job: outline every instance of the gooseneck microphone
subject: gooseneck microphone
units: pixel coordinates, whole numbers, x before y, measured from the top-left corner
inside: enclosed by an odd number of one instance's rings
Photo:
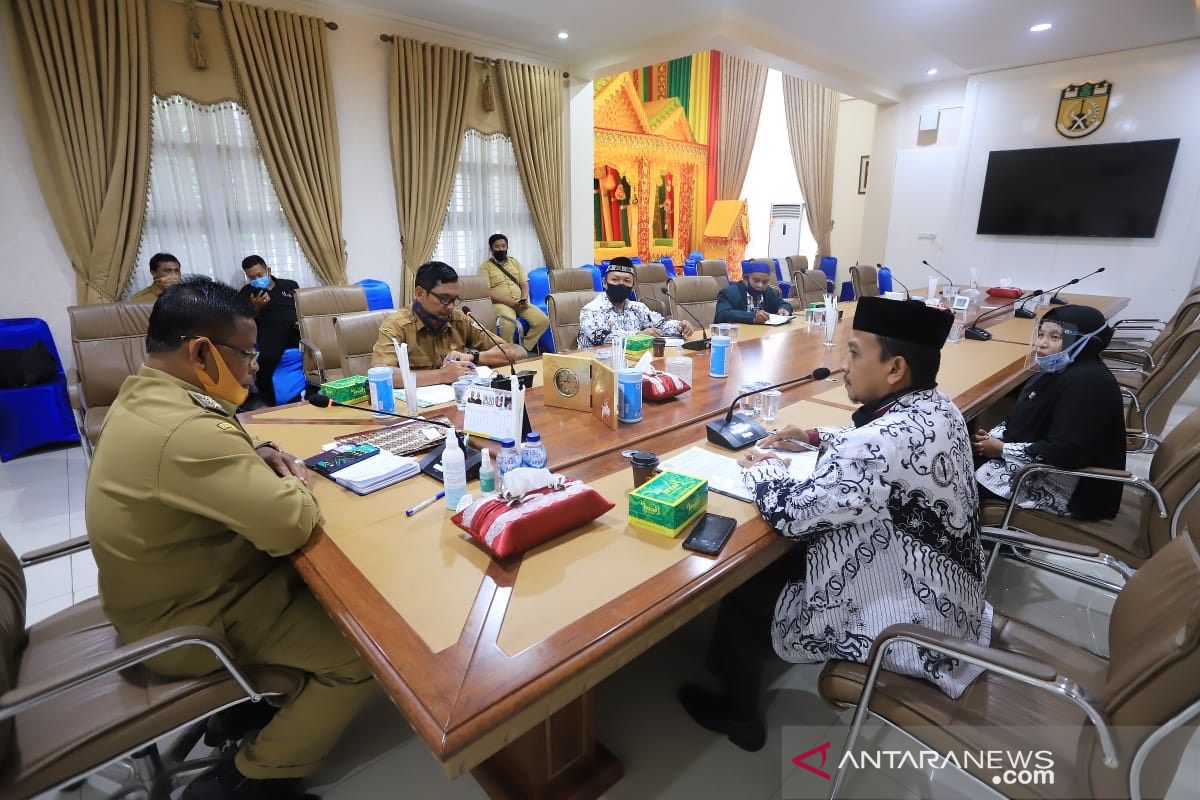
[[[911,300],[911,293],[908,287],[892,272],[891,276],[893,281],[899,284],[905,293],[905,300]],[[876,266],[880,271],[884,265],[877,263]]]
[[[740,394],[732,402],[725,417],[708,423],[706,427],[708,441],[731,450],[738,450],[750,446],[769,434],[756,420],[734,413],[734,408],[741,399],[764,391],[826,379],[830,374],[830,369],[820,366],[810,374],[796,379],[785,381]]]
[[[516,377],[515,361],[509,355],[503,346],[503,342],[498,335],[490,331],[484,326],[478,320],[471,312],[470,307],[465,305],[460,307],[464,314],[474,325],[488,336],[499,345],[500,351],[510,366],[511,374]]]
[[[1045,290],[1036,290],[1027,294],[1014,299],[1007,303],[979,314],[968,328],[964,332],[966,338],[979,341],[987,341],[993,338],[991,333],[982,328],[978,324],[982,319],[996,314],[1011,307],[1016,304],[1043,295]]]
[[[675,305],[689,315],[697,324],[703,338],[700,340],[684,342],[681,348],[692,351],[700,351],[710,349],[711,343],[707,332],[708,326],[703,323],[687,308],[682,304],[678,303]],[[670,293],[666,287],[661,287],[660,292],[669,297]]]
[[[954,286],[955,282],[946,274],[929,263],[928,261],[923,259],[921,263],[948,281],[949,285]]]
[[[412,416],[393,412],[377,411],[367,406],[346,404],[336,401],[321,392],[308,396],[307,401],[316,407],[325,408],[333,406],[340,407],[377,415],[387,416],[428,423],[444,427],[454,427],[450,423],[418,416]]]
[[[1064,305],[1068,302],[1058,297],[1058,292],[1062,289],[1076,284],[1085,279],[1094,275],[1105,271],[1106,267],[1100,267],[1092,272],[1082,276],[1073,279],[1051,291],[1053,292],[1049,302],[1056,305]]]

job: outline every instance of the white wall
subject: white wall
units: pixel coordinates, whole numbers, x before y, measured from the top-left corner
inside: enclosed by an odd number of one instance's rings
[[[594,90],[592,82],[572,80],[568,89],[567,111],[568,115],[567,133],[568,143],[566,155],[568,177],[567,194],[568,210],[565,266],[572,267],[593,263],[595,259],[593,205],[594,141]]]
[[[879,115],[881,120],[896,114],[895,180],[886,227],[886,261],[902,277],[923,286],[926,272],[919,261],[926,258],[960,280],[973,267],[979,268],[983,284],[1008,276],[1022,287],[1048,288],[1102,265],[1108,270],[1078,287],[1083,292],[1133,296],[1126,316],[1169,316],[1195,279],[1200,253],[1200,114],[1184,99],[1200,81],[1200,42],[1193,41],[972,76],[963,91],[951,86],[943,90],[939,101],[948,106],[963,104],[961,126],[944,114],[936,145],[918,145],[915,117],[921,104],[930,101],[930,94],[914,97]],[[990,151],[1069,144],[1053,130],[1060,90],[1069,83],[1089,79],[1112,80],[1114,88],[1104,126],[1079,144],[1095,144],[1161,138],[1182,139],[1156,234],[1154,239],[1100,239],[982,236],[975,233],[988,157]],[[934,242],[918,240],[918,233],[938,233]],[[868,219],[877,232],[880,214]]]
[[[396,209],[388,128],[388,59],[391,46],[378,40],[381,33],[394,33],[466,49],[480,55],[521,60],[561,69],[561,65],[541,54],[506,44],[382,13],[324,7],[305,0],[262,0],[264,5],[335,19],[340,29],[329,33],[328,42],[341,152],[343,227],[348,256],[348,277],[351,282],[372,276],[389,282],[395,295],[401,284],[401,248]],[[0,36],[0,186],[0,274],[6,290],[0,293],[0,317],[33,316],[47,320],[65,364],[72,363],[66,307],[75,303],[75,277],[48,213],[34,170],[12,88],[6,37]],[[575,151],[576,127],[586,131],[588,204],[590,200],[592,118],[590,84],[586,84],[586,119],[575,102],[568,108],[572,155]],[[587,222],[585,249],[591,254],[590,209],[584,217]],[[566,250],[573,255],[575,244],[568,240]],[[569,119],[573,108],[581,118]]]
[[[846,268],[857,263],[873,263],[862,259],[862,238],[867,194],[858,194],[861,155],[871,155],[875,131],[874,127],[877,106],[862,99],[845,98],[840,102],[836,140],[832,216],[834,223],[830,244],[832,252]],[[868,192],[872,189],[868,179]]]

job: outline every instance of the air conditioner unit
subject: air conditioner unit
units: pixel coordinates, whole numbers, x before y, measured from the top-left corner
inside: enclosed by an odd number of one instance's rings
[[[781,258],[798,253],[801,239],[801,227],[804,223],[805,213],[805,204],[772,204],[771,209],[771,219],[769,233],[768,258]]]

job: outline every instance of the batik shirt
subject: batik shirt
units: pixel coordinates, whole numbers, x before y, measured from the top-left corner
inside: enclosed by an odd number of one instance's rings
[[[626,301],[621,312],[615,309],[605,293],[601,293],[581,309],[577,348],[593,347],[607,343],[613,333],[635,333],[648,328],[658,329],[665,337],[682,337],[682,322],[671,320],[648,308],[645,304],[631,299]]]
[[[1068,505],[1078,485],[1078,477],[1048,474],[1034,474],[1024,480],[1016,506],[1027,509],[1035,509],[1061,516],[1069,516]],[[1002,457],[987,460],[976,470],[976,477],[980,484],[1000,497],[1010,499],[1013,482],[1018,471],[1029,464],[1041,462],[1027,454],[1031,443],[1007,443],[1003,445]],[[1006,422],[1002,422],[987,433],[991,437],[1003,440],[1006,430]]]
[[[986,646],[990,643],[992,610],[983,593],[984,556],[979,537],[978,499],[968,430],[960,412],[942,392],[928,388],[903,395],[862,427],[819,429],[821,451],[814,473],[806,480],[793,479],[779,461],[770,459],[744,470],[743,477],[766,521],[779,533],[806,548],[806,574],[788,582],[777,601],[772,628],[773,649],[786,661],[805,663],[836,659],[866,663],[873,640],[890,624],[911,623]],[[958,697],[982,669],[906,642],[890,647],[884,661],[885,669],[930,681],[951,697]]]

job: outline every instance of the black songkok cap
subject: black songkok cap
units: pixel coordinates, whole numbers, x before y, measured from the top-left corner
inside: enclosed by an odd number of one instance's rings
[[[938,350],[942,348],[954,322],[953,314],[947,311],[931,307],[920,301],[893,300],[880,297],[861,297],[858,301],[853,324],[854,330],[867,332]]]

